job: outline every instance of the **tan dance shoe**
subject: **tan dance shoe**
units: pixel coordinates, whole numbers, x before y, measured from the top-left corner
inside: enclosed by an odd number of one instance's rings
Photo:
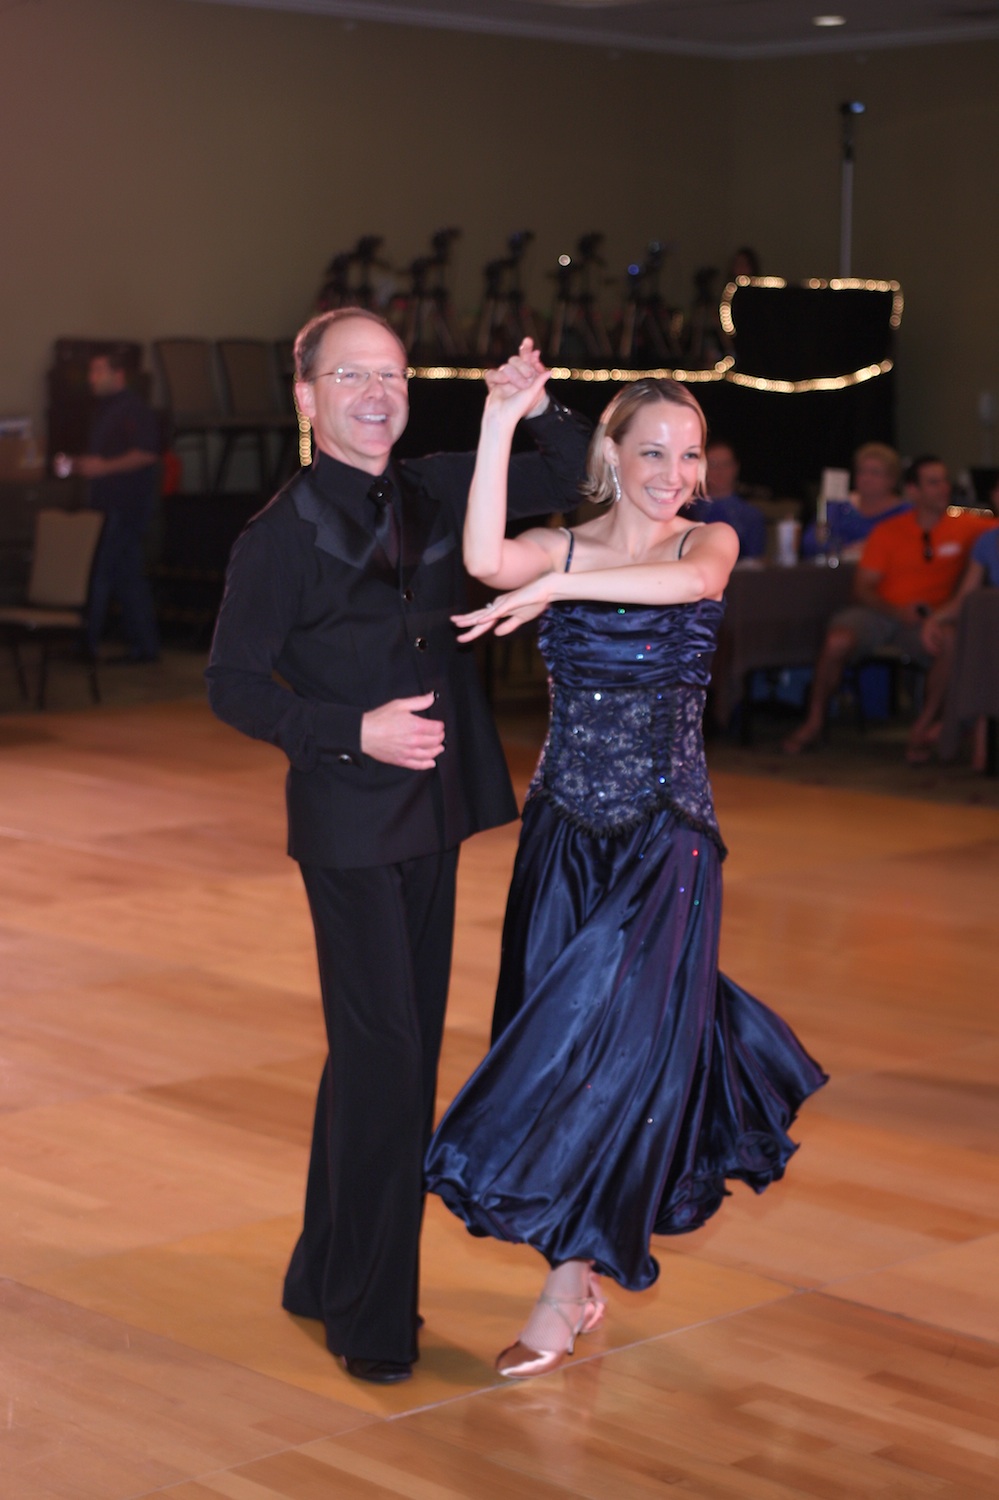
[[[576,1336],[594,1331],[604,1319],[607,1303],[600,1291],[598,1277],[591,1271],[588,1277],[587,1295],[577,1298],[555,1297],[543,1292],[539,1297],[535,1314],[549,1310],[549,1317],[545,1322],[546,1334],[557,1347],[550,1349],[534,1350],[520,1340],[500,1353],[495,1363],[498,1374],[511,1379],[524,1379],[554,1371],[574,1350]]]

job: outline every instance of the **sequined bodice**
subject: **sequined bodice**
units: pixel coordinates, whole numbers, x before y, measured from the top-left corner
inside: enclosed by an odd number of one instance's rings
[[[540,622],[539,642],[550,675],[551,717],[549,732],[528,796],[544,796],[565,816],[598,834],[623,832],[662,807],[671,807],[688,823],[719,839],[704,755],[702,721],[712,655],[724,607],[721,601],[702,600],[692,604],[661,607],[616,605],[581,601],[557,601]]]

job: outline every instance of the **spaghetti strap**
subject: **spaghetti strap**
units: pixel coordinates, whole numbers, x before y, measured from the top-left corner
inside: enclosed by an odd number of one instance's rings
[[[575,538],[573,533],[568,527],[562,526],[558,528],[568,537],[569,542],[569,546],[563,570],[564,574],[570,571],[573,555]]]
[[[684,547],[689,537],[695,529],[698,529],[697,526],[691,526],[684,534],[679,544],[677,555],[677,561],[681,558],[683,554]]]

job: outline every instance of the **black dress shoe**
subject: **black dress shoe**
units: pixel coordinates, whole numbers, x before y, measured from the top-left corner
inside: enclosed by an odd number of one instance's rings
[[[409,1379],[412,1373],[411,1363],[342,1356],[342,1363],[347,1373],[357,1379],[379,1384],[393,1384]]]

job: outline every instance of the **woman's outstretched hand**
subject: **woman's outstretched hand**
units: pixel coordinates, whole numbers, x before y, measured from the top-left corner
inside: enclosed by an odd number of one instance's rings
[[[485,607],[465,614],[452,616],[453,623],[459,627],[460,633],[457,638],[460,643],[471,642],[491,630],[498,636],[509,634],[520,625],[540,616],[551,602],[552,573],[545,573],[520,588],[498,596]]]
[[[531,339],[526,337],[521,343],[516,354],[495,370],[487,370],[484,375],[487,390],[486,413],[495,415],[501,413],[515,422],[526,416],[540,415],[549,403],[544,388],[550,375]]]

